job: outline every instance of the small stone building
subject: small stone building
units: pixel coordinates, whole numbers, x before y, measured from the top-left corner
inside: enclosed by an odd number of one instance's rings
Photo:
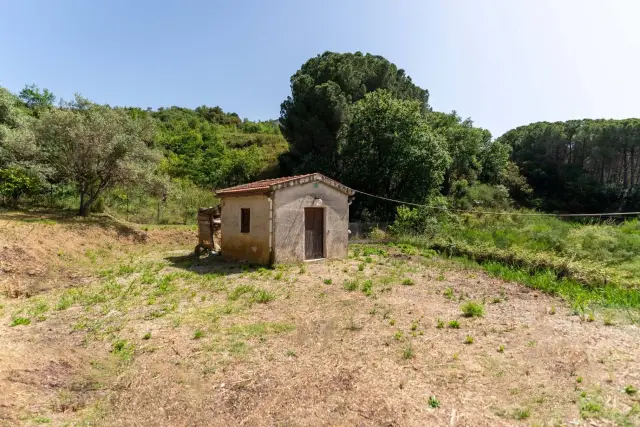
[[[347,256],[349,212],[349,207],[355,191],[319,173],[309,174],[259,181],[220,190],[215,193],[221,200],[221,253],[225,259],[263,264],[297,263],[306,260],[326,258],[342,258]]]

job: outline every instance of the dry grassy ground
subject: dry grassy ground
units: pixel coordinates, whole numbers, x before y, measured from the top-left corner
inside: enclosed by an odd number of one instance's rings
[[[567,303],[516,284],[506,283],[445,260],[376,247],[354,247],[350,259],[313,263],[269,270],[225,263],[215,257],[195,259],[187,255],[195,242],[193,230],[174,228],[148,230],[146,243],[109,225],[45,220],[25,222],[23,218],[3,216],[0,226],[12,231],[0,235],[3,294],[0,299],[0,425],[265,426],[369,426],[636,425],[640,423],[640,365],[640,328],[625,321],[624,313],[594,313],[594,320],[573,315]],[[464,317],[460,307],[471,300],[484,305],[483,317]],[[42,265],[36,274],[29,274],[38,262]],[[23,251],[28,262],[20,263]],[[459,329],[448,326],[457,320]]]

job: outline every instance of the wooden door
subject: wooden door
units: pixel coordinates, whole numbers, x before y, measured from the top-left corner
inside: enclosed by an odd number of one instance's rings
[[[305,259],[314,259],[323,258],[324,250],[324,212],[323,208],[305,208]]]

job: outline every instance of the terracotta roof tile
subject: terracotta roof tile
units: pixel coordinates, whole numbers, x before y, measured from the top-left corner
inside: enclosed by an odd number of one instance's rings
[[[245,193],[249,194],[254,193],[262,193],[273,188],[275,186],[300,179],[313,177],[316,180],[320,180],[349,194],[353,195],[354,191],[347,187],[318,173],[307,174],[256,181],[236,186],[218,190],[215,193],[220,196],[240,194]]]
[[[226,193],[248,192],[268,189],[273,185],[279,184],[298,179],[312,176],[315,174],[308,174],[300,175],[270,179],[252,182],[236,186],[218,190],[216,192],[217,194]]]

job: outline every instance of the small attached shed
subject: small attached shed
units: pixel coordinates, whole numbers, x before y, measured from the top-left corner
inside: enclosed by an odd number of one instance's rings
[[[349,212],[349,207],[355,192],[351,189],[319,173],[309,174],[259,181],[220,190],[215,193],[221,200],[221,253],[226,259],[263,264],[297,263],[306,260],[326,258],[342,258],[347,257]]]

